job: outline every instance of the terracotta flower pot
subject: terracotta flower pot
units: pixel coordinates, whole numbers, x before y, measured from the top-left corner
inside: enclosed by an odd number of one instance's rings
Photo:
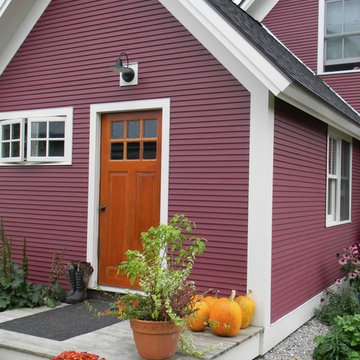
[[[182,327],[181,326],[177,326],[171,322],[136,320],[130,320],[130,324],[132,329],[136,347],[139,354],[143,359],[150,360],[163,360],[172,358],[176,351]]]

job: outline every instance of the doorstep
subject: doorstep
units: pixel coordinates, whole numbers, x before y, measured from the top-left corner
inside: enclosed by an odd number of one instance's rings
[[[38,358],[48,359],[55,356],[64,351],[74,350],[77,351],[84,351],[96,354],[108,360],[133,360],[140,359],[136,351],[130,327],[129,321],[124,321],[119,323],[100,329],[90,333],[84,334],[62,341],[57,341],[4,330],[0,329],[0,348],[9,352],[14,351],[21,353],[25,353]],[[250,360],[259,355],[259,349],[260,339],[264,328],[250,326],[249,328],[240,330],[236,336],[228,338],[216,336],[209,330],[199,333],[193,333],[194,343],[196,347],[200,350],[216,344],[221,344],[214,350],[207,355],[204,359],[229,360],[239,358],[243,360]],[[49,308],[41,307],[42,308],[9,310],[4,312],[0,312],[0,322],[34,314],[43,311],[49,310]],[[173,359],[184,360],[193,359],[193,357],[177,353]]]

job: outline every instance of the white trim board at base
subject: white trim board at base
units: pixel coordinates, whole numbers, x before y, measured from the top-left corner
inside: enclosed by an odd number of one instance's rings
[[[160,223],[167,223],[168,219],[168,190],[169,168],[169,146],[170,112],[170,98],[162,98],[160,99],[137,100],[112,103],[94,104],[90,106],[90,129],[89,152],[89,170],[88,205],[87,242],[87,261],[92,264],[94,271],[89,281],[89,288],[96,288],[97,284],[98,268],[98,235],[99,229],[98,225],[99,219],[98,215],[99,199],[100,171],[101,122],[101,115],[104,113],[134,111],[151,110],[158,109],[162,110],[162,145],[161,166]]]
[[[270,325],[269,327],[265,327],[263,335],[262,343],[262,347],[260,349],[260,355],[264,354],[291,334],[303,325],[313,317],[314,317],[314,309],[318,308],[322,302],[325,295],[325,289],[324,291],[315,296],[294,310]],[[332,285],[329,289],[335,290],[336,286]]]

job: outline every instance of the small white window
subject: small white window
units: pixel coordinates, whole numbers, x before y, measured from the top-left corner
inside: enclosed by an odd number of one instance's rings
[[[22,164],[26,165],[37,164],[53,164],[70,165],[72,158],[72,108],[57,108],[59,109],[36,110],[24,111],[9,113],[0,113],[0,165]]]
[[[326,218],[328,226],[339,224],[350,221],[351,188],[351,139],[333,130],[329,130],[328,137],[327,170],[327,214]]]

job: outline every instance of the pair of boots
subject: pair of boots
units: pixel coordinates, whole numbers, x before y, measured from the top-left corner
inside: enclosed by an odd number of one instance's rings
[[[66,303],[72,304],[80,302],[86,299],[86,290],[84,287],[84,280],[83,282],[84,275],[84,271],[82,270],[78,270],[74,268],[68,270],[69,276],[69,280],[70,290],[67,294],[67,296],[65,300],[65,304]]]

